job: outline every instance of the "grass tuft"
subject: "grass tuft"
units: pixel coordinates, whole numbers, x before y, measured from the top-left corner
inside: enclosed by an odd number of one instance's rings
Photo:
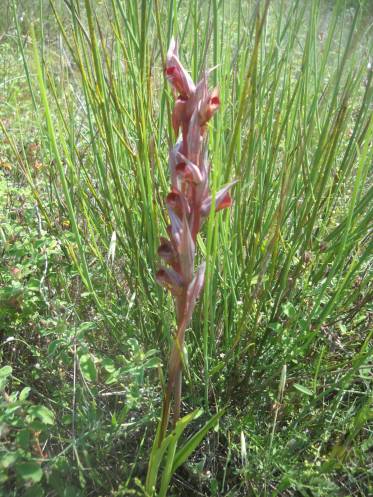
[[[163,202],[168,190],[167,152],[174,140],[171,119],[172,95],[162,76],[170,37],[180,39],[181,58],[197,80],[205,67],[216,67],[210,78],[219,84],[221,108],[210,124],[211,194],[231,178],[237,178],[232,209],[218,215],[212,212],[195,244],[206,263],[206,287],[191,322],[185,353],[185,393],[182,415],[203,406],[213,413],[226,409],[217,426],[177,470],[168,495],[255,496],[368,496],[372,477],[369,453],[372,443],[369,408],[371,401],[372,232],[373,94],[371,0],[180,1],[104,1],[9,0],[0,9],[0,323],[2,333],[0,381],[0,496],[101,496],[142,495],[150,444],[162,400],[162,367],[173,338],[172,300],[155,283],[158,241],[167,231]],[[202,432],[208,420],[202,415],[184,435]]]

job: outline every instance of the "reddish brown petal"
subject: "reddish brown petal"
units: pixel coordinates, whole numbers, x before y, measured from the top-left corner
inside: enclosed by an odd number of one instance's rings
[[[177,172],[183,175],[187,175],[190,178],[196,183],[198,184],[203,180],[202,175],[200,170],[198,166],[191,161],[181,153],[177,154],[183,161],[176,166],[176,172]]]
[[[156,274],[156,279],[157,283],[169,290],[170,290],[173,295],[178,296],[182,295],[184,284],[183,286],[183,281],[181,277],[177,272],[170,268],[160,268]]]
[[[188,286],[187,292],[186,303],[186,307],[183,322],[186,328],[191,318],[198,298],[204,285],[205,265],[204,261],[199,267],[193,279]]]
[[[216,207],[215,210],[216,212],[225,208],[227,208],[231,206],[232,204],[232,198],[231,198],[229,193],[226,193],[220,201],[216,203]]]
[[[224,208],[231,206],[232,202],[231,198],[228,193],[228,190],[238,181],[236,180],[223,187],[223,188],[216,193],[215,202],[215,211],[218,211]],[[211,208],[212,200],[212,196],[208,196],[202,203],[201,210],[201,216],[206,217],[209,215]]]
[[[183,194],[176,190],[174,190],[168,194],[166,198],[166,203],[167,207],[173,211],[181,220],[184,215],[189,215],[190,209],[188,204]]]
[[[220,105],[220,101],[217,87],[207,97],[203,102],[199,113],[199,122],[201,126],[205,126],[205,124],[209,121]]]
[[[175,105],[172,114],[172,123],[174,131],[176,136],[178,135],[181,124],[185,118],[185,113],[186,101],[181,99],[178,99],[175,103]]]
[[[203,200],[207,198],[209,194],[208,183],[208,178],[209,166],[207,154],[207,147],[205,141],[204,145],[204,149],[201,154],[203,158],[201,159],[200,164],[200,170],[202,179],[201,183],[196,185],[195,194],[195,199],[196,205],[202,205]]]
[[[201,134],[201,129],[199,124],[198,111],[197,107],[194,112],[190,121],[188,133],[187,138],[187,154],[181,149],[181,153],[188,156],[188,159],[195,164],[199,165],[199,161],[201,150],[202,141]]]
[[[178,246],[180,242],[180,239],[182,227],[181,219],[178,217],[170,207],[168,207],[168,211],[171,223],[170,228],[166,228],[169,233],[171,237],[175,247],[179,247]]]
[[[178,251],[180,263],[181,271],[185,282],[188,283],[192,279],[194,266],[195,246],[190,231],[186,216],[184,216],[182,226],[182,230],[180,239],[180,243],[178,247]]]
[[[171,67],[166,67],[165,72],[167,76],[172,76],[174,75],[176,71],[176,67],[174,66],[169,66]]]
[[[185,181],[191,181],[193,180],[191,172],[189,171],[185,163],[186,162],[182,162],[178,163],[175,169],[176,172],[178,176],[183,177],[181,178]],[[183,192],[183,184],[181,187],[181,188]]]
[[[175,249],[170,241],[163,237],[160,238],[161,242],[160,246],[158,248],[158,255],[162,258],[168,263],[172,265],[176,263],[177,258],[177,254]]]
[[[181,199],[179,194],[175,192],[171,192],[167,195],[166,202],[167,206],[171,208],[178,217],[181,218],[183,213],[183,211]]]
[[[171,40],[169,49],[167,55],[165,73],[167,78],[176,91],[184,97],[188,97],[195,92],[195,86],[192,79],[188,73],[181,64],[179,60],[178,55],[177,45],[173,37]]]
[[[182,142],[178,141],[174,147],[170,150],[169,155],[169,166],[171,178],[171,182],[173,189],[178,189],[177,176],[176,171],[177,159],[177,155],[181,148]]]

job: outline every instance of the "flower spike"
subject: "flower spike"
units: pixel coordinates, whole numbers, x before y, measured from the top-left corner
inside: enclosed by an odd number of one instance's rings
[[[182,367],[183,363],[181,355],[183,350],[185,332],[192,318],[193,312],[204,285],[205,269],[204,261],[195,271],[194,267],[196,244],[196,239],[204,219],[208,216],[211,209],[212,201],[208,185],[208,176],[210,168],[208,158],[207,135],[207,124],[219,108],[220,100],[218,88],[209,91],[207,81],[210,71],[205,71],[201,79],[196,85],[179,60],[177,43],[172,37],[166,59],[165,75],[172,87],[175,99],[175,103],[172,115],[172,124],[175,135],[182,133],[176,144],[169,152],[169,165],[171,180],[171,190],[166,199],[166,203],[171,224],[167,228],[169,239],[163,238],[157,252],[169,267],[160,269],[156,275],[157,282],[170,291],[175,301],[177,328],[169,362],[168,383],[164,400],[160,436],[159,441],[163,440],[167,428],[172,395],[174,398],[174,423],[178,419],[180,411]],[[231,206],[232,202],[229,192],[235,181],[223,187],[215,196],[215,211]]]

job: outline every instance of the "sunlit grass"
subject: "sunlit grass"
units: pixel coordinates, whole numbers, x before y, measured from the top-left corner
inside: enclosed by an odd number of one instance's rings
[[[158,241],[168,223],[162,200],[168,192],[168,149],[174,141],[170,119],[172,96],[162,76],[166,51],[171,35],[179,37],[183,60],[196,79],[206,67],[216,66],[209,79],[220,88],[221,108],[211,125],[210,147],[213,190],[229,180],[237,179],[232,210],[221,215],[211,214],[198,241],[200,255],[207,261],[205,290],[186,337],[187,357],[184,414],[202,406],[208,414],[229,406],[219,429],[200,450],[194,462],[207,458],[204,468],[213,475],[201,483],[207,495],[335,495],[364,494],[370,476],[365,474],[369,435],[367,425],[371,386],[367,378],[371,303],[373,111],[372,30],[366,3],[358,10],[345,2],[289,1],[254,2],[250,0],[191,2],[80,1],[44,3],[34,10],[33,29],[16,15],[14,28],[6,41],[17,53],[17,71],[7,79],[21,78],[22,88],[3,81],[7,105],[1,112],[2,131],[8,142],[3,153],[13,159],[29,183],[47,229],[56,236],[80,283],[78,291],[66,283],[67,297],[77,309],[77,320],[97,320],[88,344],[92,353],[114,360],[117,347],[125,355],[134,338],[143,352],[154,350],[165,363],[174,325],[171,300],[155,283]],[[44,167],[36,174],[27,152],[27,128],[40,142]],[[152,420],[160,414],[161,397],[148,387]],[[73,448],[86,466],[84,438],[76,437]],[[19,108],[26,93],[29,104],[25,124]],[[101,472],[95,496],[103,492],[107,476]],[[138,435],[133,435],[134,443],[144,459]],[[136,460],[132,466],[133,476],[140,474]],[[120,409],[116,403],[111,412],[118,418]],[[161,383],[157,376],[151,380],[156,389]],[[128,480],[118,471],[116,482]],[[184,495],[183,478],[178,488]],[[144,411],[143,398],[137,411]],[[83,395],[82,405],[90,405]]]

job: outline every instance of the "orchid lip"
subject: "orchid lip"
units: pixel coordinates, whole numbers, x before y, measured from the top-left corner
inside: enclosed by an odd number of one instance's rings
[[[177,256],[176,252],[173,247],[171,242],[165,238],[161,237],[161,243],[158,248],[157,252],[159,256],[163,258],[166,262],[171,262],[175,260]]]
[[[181,153],[179,151],[178,155],[182,161],[177,165],[176,171],[180,173],[185,175],[188,180],[191,178],[197,184],[201,183],[203,178],[201,172],[200,168]]]
[[[183,291],[184,285],[181,275],[172,269],[162,268],[157,271],[156,275],[156,279],[159,284],[165,287],[169,290],[176,296],[181,295]]]

